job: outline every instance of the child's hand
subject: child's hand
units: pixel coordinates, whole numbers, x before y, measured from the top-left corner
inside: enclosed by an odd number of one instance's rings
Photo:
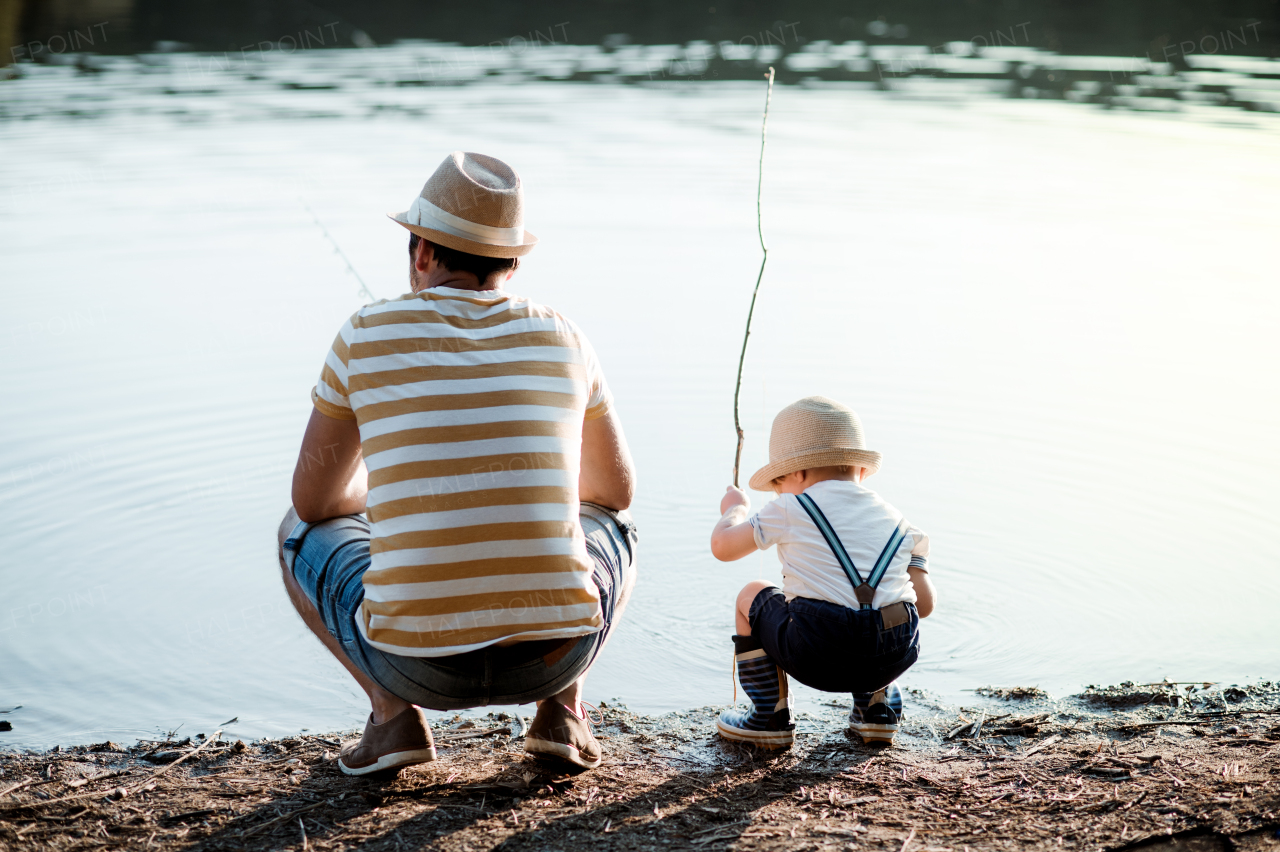
[[[721,501],[722,516],[716,524],[711,537],[711,548],[713,556],[721,561],[732,561],[740,559],[757,549],[753,529],[746,517],[746,511],[751,504],[746,492],[730,485]],[[742,514],[736,511],[739,507],[743,509]]]
[[[750,507],[750,500],[747,494],[742,490],[734,486],[730,486],[726,488],[726,493],[722,500],[720,506],[722,515],[735,506]]]

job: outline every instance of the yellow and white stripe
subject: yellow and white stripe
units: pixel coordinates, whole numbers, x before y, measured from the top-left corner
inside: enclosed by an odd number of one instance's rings
[[[367,511],[372,527],[371,566],[364,576],[365,599],[357,625],[370,644],[391,653],[429,657],[458,654],[506,639],[564,638],[595,632],[601,625],[599,602],[578,519],[578,481],[583,420],[604,416],[611,401],[595,352],[577,327],[551,309],[501,291],[481,293],[435,288],[362,308],[343,326],[332,346],[313,394],[314,405],[326,416],[357,420],[370,481]]]

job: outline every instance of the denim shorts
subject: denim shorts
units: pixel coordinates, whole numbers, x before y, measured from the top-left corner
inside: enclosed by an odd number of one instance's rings
[[[583,502],[579,516],[600,597],[604,625],[600,631],[574,639],[535,640],[501,647],[492,646],[453,656],[427,658],[394,654],[372,647],[357,629],[356,620],[364,597],[363,574],[370,566],[370,525],[363,515],[344,516],[313,524],[299,522],[283,545],[286,565],[319,612],[329,633],[340,642],[347,657],[357,668],[389,692],[417,706],[440,710],[464,709],[482,706],[523,704],[546,698],[567,688],[589,669],[612,629],[620,594],[634,582],[637,537],[634,524],[627,512],[615,512]]]
[[[781,589],[771,586],[760,591],[752,602],[749,613],[752,635],[783,670],[800,682],[818,690],[834,692],[869,693],[887,686],[916,662],[919,656],[919,617],[914,604],[907,604],[909,620],[893,628],[884,629],[879,610],[857,610],[830,602],[800,597],[787,601]]]

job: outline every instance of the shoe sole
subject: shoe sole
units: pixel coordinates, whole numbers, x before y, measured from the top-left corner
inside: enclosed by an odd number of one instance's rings
[[[884,724],[862,723],[860,724],[852,724],[848,727],[849,731],[860,736],[864,743],[878,743],[893,744],[894,736],[900,728],[899,724]]]
[[[795,731],[753,731],[730,726],[717,719],[716,726],[719,733],[722,737],[733,741],[747,743],[768,748],[783,748],[791,746],[795,739]]]
[[[527,753],[546,756],[552,756],[560,758],[582,768],[589,769],[597,768],[602,762],[602,755],[592,760],[584,758],[581,753],[576,747],[566,744],[526,736],[525,740],[524,749]]]
[[[429,748],[390,753],[381,757],[373,763],[366,766],[356,767],[349,767],[340,757],[338,764],[341,772],[348,775],[358,776],[436,760],[437,756],[434,746]]]

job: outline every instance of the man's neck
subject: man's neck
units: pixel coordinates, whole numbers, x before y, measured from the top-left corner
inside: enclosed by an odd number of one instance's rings
[[[415,280],[411,282],[411,289],[415,294],[427,289],[440,287],[476,291],[495,291],[500,289],[501,276],[492,276],[484,282],[480,282],[475,274],[464,272],[455,272],[445,269],[438,269],[426,276],[415,276]]]

